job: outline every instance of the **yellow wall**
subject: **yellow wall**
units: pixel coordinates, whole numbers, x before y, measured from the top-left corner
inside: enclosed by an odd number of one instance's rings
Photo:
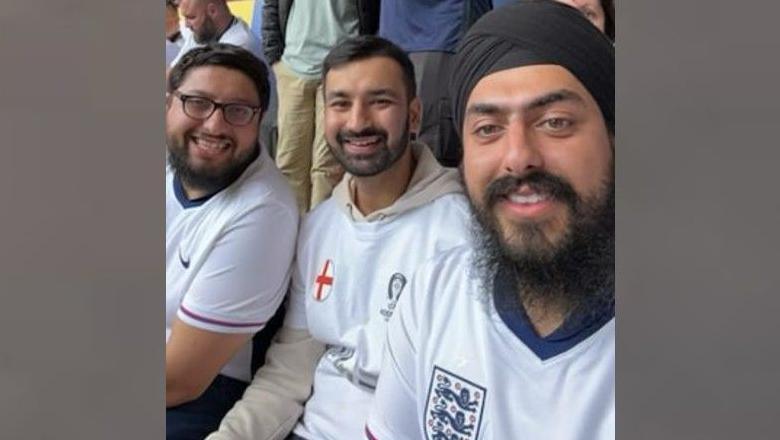
[[[232,1],[228,1],[228,6],[232,13],[242,19],[251,26],[253,14],[253,9],[255,5],[256,1],[254,0],[234,0]]]

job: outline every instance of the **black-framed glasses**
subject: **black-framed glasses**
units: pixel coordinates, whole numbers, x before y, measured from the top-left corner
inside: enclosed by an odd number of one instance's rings
[[[222,116],[227,123],[236,126],[243,126],[249,124],[252,120],[255,114],[260,110],[259,106],[251,106],[246,104],[232,103],[219,103],[207,98],[201,96],[185,94],[174,90],[173,95],[180,99],[182,103],[182,109],[185,114],[190,117],[197,120],[207,120],[218,109],[222,109]]]

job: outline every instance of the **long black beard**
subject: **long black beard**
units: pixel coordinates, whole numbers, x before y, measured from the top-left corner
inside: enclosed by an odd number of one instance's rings
[[[509,276],[519,295],[517,307],[538,305],[546,309],[553,307],[566,313],[597,315],[614,302],[614,181],[611,177],[604,185],[599,197],[584,200],[579,198],[569,184],[554,176],[542,173],[539,179],[530,178],[541,187],[548,187],[548,192],[567,204],[570,210],[570,222],[567,233],[557,244],[536,252],[513,248],[502,238],[497,221],[492,213],[493,201],[486,202],[486,207],[478,207],[471,201],[472,233],[475,246],[473,266],[485,286],[492,286],[498,272]],[[530,239],[543,232],[529,228],[523,232]]]

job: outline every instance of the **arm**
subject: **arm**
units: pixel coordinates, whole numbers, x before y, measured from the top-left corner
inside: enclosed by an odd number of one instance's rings
[[[306,330],[284,326],[275,337],[266,355],[266,363],[260,368],[240,401],[236,403],[223,419],[218,430],[210,435],[206,440],[284,440],[292,430],[303,411],[303,405],[310,395],[313,375],[317,362],[324,350],[324,345],[313,339]]]
[[[266,0],[263,5],[262,32],[263,51],[269,66],[274,64],[281,58],[284,44],[279,13],[279,0]]]
[[[201,265],[190,268],[197,271],[180,305],[166,345],[166,406],[184,403],[198,397],[208,386],[222,369],[249,340],[253,334],[262,329],[278,308],[284,298],[288,283],[297,230],[297,218],[292,210],[282,208],[275,203],[254,208],[231,219]],[[273,256],[267,257],[268,249],[274,249]]]
[[[267,352],[265,363],[258,371],[240,401],[236,403],[223,419],[218,431],[210,435],[206,440],[284,440],[292,430],[303,412],[304,405],[311,393],[314,373],[317,363],[325,349],[324,345],[310,335],[307,328],[305,304],[306,300],[304,276],[302,274],[305,270],[298,260],[293,273],[287,311],[284,325],[274,338]]]
[[[172,326],[170,339],[166,345],[166,407],[172,407],[195,399],[201,395],[217,375],[222,368],[251,337],[251,333],[235,334],[225,334],[204,330],[188,325],[177,319]]]

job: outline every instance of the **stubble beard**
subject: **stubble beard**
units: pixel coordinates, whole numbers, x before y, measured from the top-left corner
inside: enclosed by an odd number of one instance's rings
[[[397,145],[388,145],[388,131],[373,127],[365,129],[360,132],[341,131],[336,134],[335,145],[329,145],[330,151],[346,172],[357,177],[371,177],[389,169],[403,156],[410,143],[410,125],[407,119]],[[383,145],[373,155],[351,155],[346,153],[344,147],[344,137],[350,137],[373,136],[381,136]]]
[[[193,31],[193,36],[197,44],[207,44],[211,42],[216,42],[217,32],[216,26],[214,22],[208,17],[206,17],[201,28],[198,33]]]

